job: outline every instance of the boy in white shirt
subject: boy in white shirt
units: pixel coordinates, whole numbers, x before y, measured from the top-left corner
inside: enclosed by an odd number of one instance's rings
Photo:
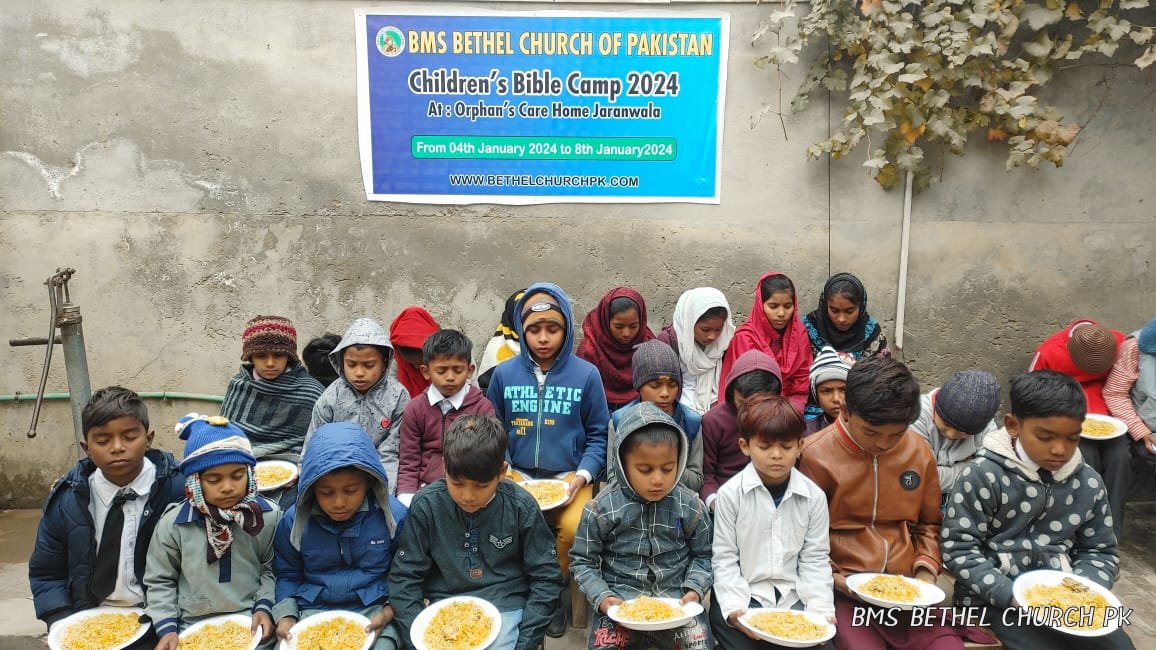
[[[777,395],[758,395],[747,402],[739,412],[739,448],[752,461],[719,489],[715,503],[713,552],[714,594],[710,610],[710,624],[720,648],[750,650],[781,647],[759,639],[737,619],[752,607],[794,608],[818,614],[834,622],[833,580],[829,557],[829,521],[826,494],[794,467],[802,446],[805,425],[801,414],[785,399]],[[832,648],[830,642],[816,647]]]

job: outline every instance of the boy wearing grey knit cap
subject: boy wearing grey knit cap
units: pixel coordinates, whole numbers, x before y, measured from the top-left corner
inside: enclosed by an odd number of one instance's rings
[[[1000,404],[1000,386],[995,376],[985,371],[972,369],[956,372],[939,388],[921,396],[921,417],[910,427],[928,441],[936,458],[942,494],[946,496],[951,490],[965,463],[970,462],[983,445],[984,436],[997,428],[993,419]]]

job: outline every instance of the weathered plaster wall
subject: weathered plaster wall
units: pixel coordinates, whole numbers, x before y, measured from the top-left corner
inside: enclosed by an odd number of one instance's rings
[[[78,268],[72,295],[83,311],[93,387],[117,383],[139,389],[219,393],[236,368],[240,329],[256,313],[282,313],[296,321],[302,340],[327,330],[340,332],[353,317],[368,315],[387,323],[405,304],[424,303],[444,326],[462,328],[480,347],[492,329],[508,292],[533,280],[551,279],[568,288],[582,314],[610,287],[630,283],[647,295],[655,324],[665,323],[681,290],[708,284],[723,288],[740,315],[749,310],[753,281],[767,268],[786,270],[797,282],[803,309],[810,310],[829,271],[856,271],[869,287],[872,312],[893,329],[903,193],[883,193],[855,161],[806,162],[802,150],[840,116],[821,104],[787,119],[788,142],[773,117],[752,130],[749,117],[776,94],[772,75],[755,67],[748,37],[767,8],[744,4],[717,5],[732,14],[721,205],[586,205],[446,207],[367,203],[361,186],[356,131],[352,10],[361,2],[217,1],[188,2],[9,0],[0,16],[0,336],[6,338],[46,334],[45,278],[59,265]],[[945,181],[914,199],[904,357],[929,385],[962,367],[981,366],[1006,377],[1024,368],[1037,341],[1075,316],[1090,315],[1126,331],[1155,315],[1156,190],[1151,180],[1156,84],[1152,73],[1126,68],[1087,67],[1066,72],[1054,100],[1086,128],[1063,170],[1004,172],[1002,147],[975,141],[966,158],[943,160]],[[0,403],[0,504],[34,504],[72,460],[69,412],[63,403],[49,403],[39,438],[24,438],[32,406]],[[1,348],[0,393],[35,391],[43,350]],[[170,423],[202,403],[152,404],[161,445],[175,450]],[[66,390],[58,353],[48,390]],[[803,74],[788,69],[787,98]],[[635,5],[598,5],[608,10],[637,9]]]

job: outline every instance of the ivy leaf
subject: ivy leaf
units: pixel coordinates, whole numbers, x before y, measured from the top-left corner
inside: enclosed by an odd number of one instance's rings
[[[1144,69],[1156,62],[1156,46],[1150,46],[1141,56],[1136,59],[1134,63],[1140,68]]]
[[[1030,41],[1023,43],[1023,50],[1028,54],[1036,58],[1043,58],[1047,56],[1053,47],[1052,39],[1044,32],[1040,32],[1034,41]]]
[[[1152,27],[1143,27],[1132,32],[1129,36],[1134,43],[1138,45],[1143,45],[1149,42],[1153,37],[1156,32]]]
[[[1120,0],[1119,5],[1120,9],[1124,10],[1135,9],[1141,9],[1149,6],[1149,0]]]
[[[1021,20],[1025,21],[1031,30],[1038,31],[1048,26],[1056,23],[1060,21],[1064,14],[1060,9],[1050,9],[1036,5],[1030,5],[1026,7],[1021,15]]]
[[[889,163],[881,150],[877,150],[877,156],[864,162],[861,166],[877,170],[882,168]]]

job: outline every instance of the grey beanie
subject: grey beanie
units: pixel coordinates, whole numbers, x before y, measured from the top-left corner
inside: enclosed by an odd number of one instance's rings
[[[970,435],[981,433],[995,415],[1000,405],[1000,388],[997,378],[989,372],[973,369],[957,372],[946,381],[935,396],[935,413],[948,425]]]
[[[668,377],[681,387],[682,383],[680,364],[678,357],[671,347],[665,343],[656,339],[652,339],[636,346],[632,360],[633,386],[636,391],[643,385],[661,377]]]

